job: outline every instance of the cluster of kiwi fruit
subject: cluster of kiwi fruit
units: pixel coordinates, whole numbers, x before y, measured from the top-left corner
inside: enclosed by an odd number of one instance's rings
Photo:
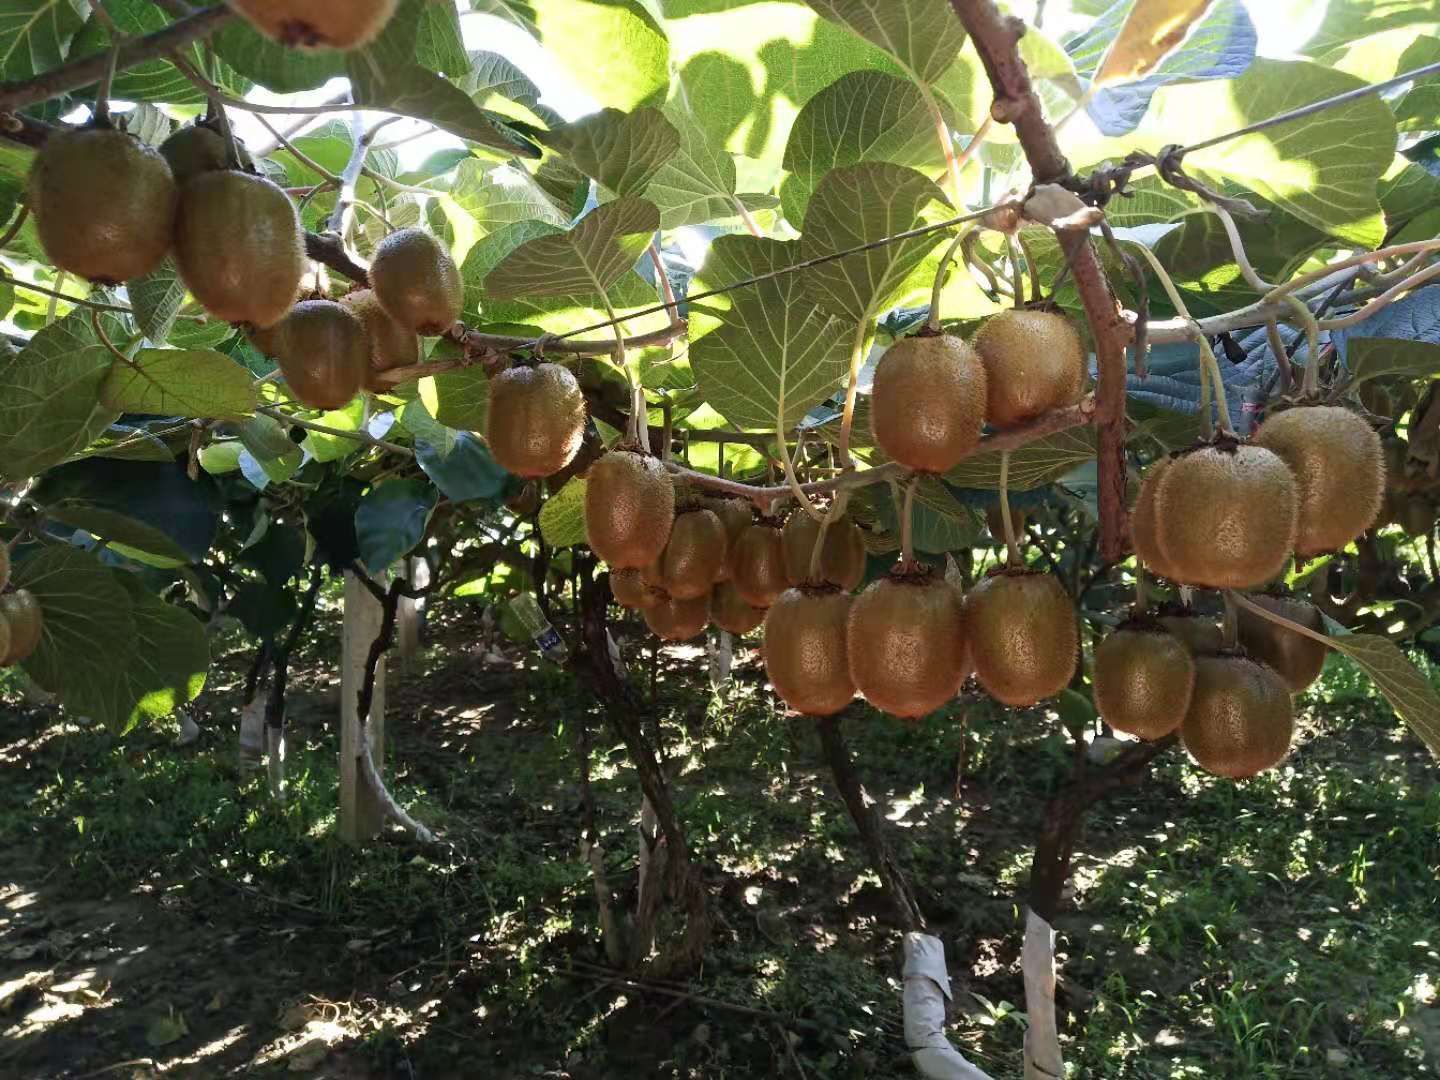
[[[369,271],[370,285],[337,301],[321,298],[299,300],[306,261],[304,232],[295,206],[283,188],[253,170],[237,146],[233,155],[223,135],[202,121],[180,129],[156,149],[102,121],[51,136],[34,161],[29,178],[30,203],[42,245],[55,267],[101,284],[116,285],[148,274],[172,254],[183,283],[209,315],[244,328],[258,348],[276,359],[289,387],[298,401],[317,410],[342,407],[362,389],[380,389],[379,373],[420,361],[419,335],[443,334],[459,319],[463,284],[452,257],[433,236],[415,227],[398,230],[379,243]],[[106,177],[106,198],[94,199],[94,177]]]
[[[31,656],[41,641],[44,623],[42,610],[35,596],[24,588],[9,589],[11,565],[8,547],[0,542],[0,668],[9,667],[23,662]]]

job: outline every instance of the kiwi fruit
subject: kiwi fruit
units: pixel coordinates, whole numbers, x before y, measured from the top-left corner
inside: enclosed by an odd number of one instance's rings
[[[773,525],[765,522],[755,522],[742,532],[729,555],[731,578],[741,597],[753,607],[767,608],[789,585],[786,570],[784,544],[781,530]]]
[[[806,584],[833,584],[847,592],[855,590],[865,575],[866,555],[863,535],[859,528],[848,516],[843,514],[827,526],[820,557],[818,581],[810,582],[810,567],[815,546],[820,534],[821,524],[803,509],[791,514],[782,531],[786,576],[791,587]]]
[[[266,352],[276,358],[287,385],[298,401],[313,409],[337,409],[348,403],[360,391],[369,368],[370,344],[360,319],[342,304],[326,300],[308,300],[295,305],[282,322],[251,337]]]
[[[585,514],[588,544],[596,554],[614,569],[645,568],[656,561],[668,542],[674,513],[674,488],[662,463],[652,456],[628,449],[611,450],[591,467],[586,477]]]
[[[490,398],[486,421],[486,438],[492,454],[500,465],[513,474],[527,478],[542,478],[558,472],[573,460],[584,439],[586,408],[584,396],[573,374],[560,364],[542,363],[532,367],[512,366],[489,380]]]
[[[55,267],[100,285],[116,285],[142,276],[157,268],[172,248],[179,193],[168,163],[157,150],[129,134],[106,127],[89,127],[52,134],[35,158],[29,173],[29,202],[42,248]]]
[[[1385,468],[1380,438],[1373,428],[1357,414],[1343,407],[1315,405],[1292,408],[1267,418],[1253,441],[1280,456],[1295,477],[1298,499],[1298,519],[1294,553],[1303,559],[1342,548],[1373,526],[1385,488]]]
[[[977,680],[990,696],[1009,706],[1028,706],[1062,691],[1075,672],[1078,632],[1073,602],[1058,580],[1049,574],[1009,567],[982,580],[967,595],[964,606],[965,634]]]
[[[1409,442],[1401,437],[1392,435],[1382,440],[1382,456],[1384,461],[1385,485],[1388,492],[1396,494],[1403,494],[1410,489],[1408,462],[1409,462]]]
[[[410,227],[393,232],[378,244],[369,272],[372,287],[381,305],[398,323],[421,335],[441,335],[460,318],[464,290],[460,273],[449,253],[433,236],[421,229]]]
[[[763,649],[766,673],[777,695],[794,711],[811,716],[830,716],[845,708],[854,699],[856,688],[850,673],[847,655],[847,627],[852,604],[852,596],[832,586],[789,588],[777,598],[764,616],[765,634]]]
[[[1156,509],[1156,495],[1162,479],[1172,459],[1165,457],[1155,461],[1145,473],[1130,518],[1132,546],[1135,554],[1151,574],[1168,579],[1174,576],[1168,563],[1158,544],[1158,523]]]
[[[170,166],[175,182],[183,190],[185,184],[202,173],[230,169],[225,138],[216,129],[197,122],[181,128],[168,137],[158,150]],[[237,144],[240,168],[247,170],[253,167],[253,159]]]
[[[874,581],[853,601],[847,621],[846,650],[851,678],[859,692],[874,706],[897,717],[910,718],[925,716],[954,697],[967,674],[967,653],[960,594],[941,577],[916,564],[901,563],[886,577]]]
[[[1306,689],[1319,677],[1329,650],[1324,643],[1289,629],[1242,607],[1238,613],[1239,643],[1251,657],[1275,670],[1292,693],[1298,693]],[[1319,610],[1309,602],[1293,597],[1265,595],[1250,596],[1252,602],[1292,622],[1323,634],[1324,620]]]
[[[1288,752],[1293,732],[1293,705],[1284,681],[1273,669],[1240,654],[1197,657],[1195,683],[1190,705],[1180,730],[1182,743],[1196,763],[1212,774],[1235,779],[1251,777],[1279,763]]]
[[[883,354],[875,370],[870,406],[871,431],[882,452],[907,468],[924,473],[945,473],[966,457],[978,443],[985,418],[986,400],[986,371],[975,351],[958,336],[922,333],[899,340]]]
[[[1195,680],[1195,662],[1188,645],[1155,622],[1132,621],[1111,632],[1094,650],[1093,683],[1095,705],[1100,716],[1114,729],[1152,742],[1176,731],[1186,716]]]
[[[263,35],[283,45],[301,48],[322,48],[349,50],[364,46],[378,35],[395,12],[399,0],[227,0],[228,4]]]
[[[1004,532],[1002,512],[998,503],[986,508],[986,516],[987,526],[993,540],[999,545],[1004,543]],[[1026,512],[1016,510],[1012,505],[1011,510],[1012,525],[1017,538],[1017,542],[1023,542],[1027,518]]]
[[[8,545],[0,541],[0,591],[3,591],[9,582],[12,568],[12,561]]]
[[[987,319],[972,342],[985,370],[987,394],[985,418],[992,427],[1007,428],[1029,421],[1050,410],[1075,403],[1081,397],[1086,377],[1085,353],[1078,333],[1066,317],[1046,311],[1008,310]]]
[[[715,625],[737,636],[742,636],[757,628],[766,618],[766,609],[757,608],[747,603],[735,587],[732,581],[726,580],[716,584],[711,595],[711,618]]]
[[[707,593],[700,597],[684,600],[666,595],[659,598],[655,604],[643,610],[643,616],[650,631],[663,640],[679,642],[694,638],[705,630],[709,621],[709,597]]]
[[[299,216],[287,193],[268,179],[233,170],[203,173],[188,182],[182,191],[175,231],[175,256],[181,278],[196,300],[216,319],[263,329],[282,320],[295,302],[306,265],[304,243]]]
[[[718,581],[726,581],[730,579],[730,562],[729,555],[740,535],[753,521],[752,505],[746,500],[730,498],[713,498],[706,501],[705,505],[721,519],[727,533],[727,555],[721,566]]]
[[[8,647],[0,653],[0,668],[24,662],[33,654],[41,639],[43,631],[43,611],[32,593],[23,588],[0,596],[0,620],[4,620],[8,630]]]
[[[1427,537],[1434,531],[1437,520],[1437,505],[1429,496],[1419,493],[1412,493],[1397,498],[1396,520],[1408,536],[1419,538]]]
[[[1298,511],[1295,477],[1281,458],[1264,447],[1237,442],[1233,437],[1223,437],[1173,458],[1162,475],[1155,495],[1156,537],[1168,577],[1181,583],[1212,588],[1248,588],[1268,582],[1282,571],[1293,550]]]
[[[717,515],[707,509],[697,508],[680,511],[673,524],[668,542],[660,559],[660,574],[664,589],[675,598],[685,600],[698,598],[710,592],[726,554],[726,537],[724,527]]]
[[[619,569],[610,572],[610,587],[617,603],[624,607],[634,610],[645,610],[655,605],[664,599],[664,594],[646,583],[643,579],[639,570],[634,568]]]
[[[359,289],[344,296],[338,301],[359,317],[364,325],[370,344],[370,365],[365,388],[378,393],[389,388],[377,376],[394,368],[409,367],[420,363],[420,342],[417,335],[403,327],[389,316],[380,305],[371,289]]]
[[[1214,619],[1191,612],[1177,611],[1159,616],[1158,622],[1185,645],[1193,655],[1204,655],[1219,652],[1223,646],[1223,632],[1219,623]]]

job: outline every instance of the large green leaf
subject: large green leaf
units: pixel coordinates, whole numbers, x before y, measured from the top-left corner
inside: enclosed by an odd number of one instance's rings
[[[211,40],[217,55],[240,74],[274,93],[292,93],[321,87],[330,80],[345,76],[345,58],[343,53],[327,50],[305,51],[285,47],[261,35],[243,20],[237,19],[222,28]]]
[[[1095,434],[1093,427],[1083,426],[1063,431],[1036,441],[1011,452],[1007,482],[1010,490],[1021,491],[1048,485],[1078,466],[1094,459],[1096,452]],[[999,488],[1001,451],[991,451],[968,458],[945,475],[945,480],[959,488]]]
[[[542,141],[616,196],[641,195],[658,170],[680,148],[680,134],[658,108],[646,107],[627,113],[608,107],[548,133]]]
[[[944,167],[944,155],[936,137],[933,119],[921,92],[913,82],[876,71],[858,71],[847,74],[809,100],[796,117],[785,152],[784,165],[790,174],[782,189],[782,203],[787,220],[800,228],[809,197],[824,175],[835,168],[870,161],[918,167]]]
[[[897,60],[914,79],[933,85],[955,60],[965,43],[965,34],[949,0],[906,0],[902,3],[883,0],[807,0],[810,6],[826,18],[845,26],[856,34],[884,50]]]
[[[475,366],[424,378],[418,384],[420,399],[431,416],[439,423],[449,428],[482,432],[485,430],[489,399],[489,380],[482,368]]]
[[[529,173],[517,166],[505,165],[488,168],[479,160],[467,159],[457,168],[450,196],[478,225],[483,235],[506,225],[524,221],[539,221],[561,228],[568,224],[570,216],[563,213]]]
[[[1329,0],[1320,26],[1302,48],[1310,55],[1320,56],[1334,49],[1385,31],[1432,26],[1438,20],[1433,0]]]
[[[569,232],[529,240],[514,249],[485,278],[484,291],[499,298],[587,295],[603,295],[636,261],[659,226],[659,213],[654,204],[634,196],[601,205],[581,219]]]
[[[154,271],[127,283],[127,290],[138,326],[152,343],[163,344],[170,335],[187,292],[185,285],[180,279],[174,261],[168,257]]]
[[[732,305],[717,328],[691,344],[690,361],[706,401],[736,427],[766,431],[792,428],[818,403],[832,395],[845,381],[854,327],[822,312],[805,301],[800,274],[789,274],[730,294]],[[743,235],[719,237],[712,247],[705,281],[734,280],[780,269],[797,261],[799,244]]]
[[[1440,344],[1408,339],[1376,338],[1356,338],[1348,341],[1345,356],[1351,375],[1357,382],[1389,375],[1399,375],[1409,379],[1432,378],[1440,374]]]
[[[557,493],[548,498],[540,510],[539,521],[542,536],[546,544],[553,548],[567,547],[586,543],[585,508],[586,481],[582,478],[573,478]]]
[[[113,703],[113,714],[100,717],[114,730],[122,733],[144,720],[162,719],[195,698],[204,687],[210,663],[208,638],[203,625],[186,611],[165,602],[145,590],[143,583],[135,575],[116,572],[116,576],[130,595],[135,632],[131,651],[124,661],[114,663],[104,699]]]
[[[1411,664],[1396,644],[1385,637],[1365,634],[1344,634],[1330,637],[1331,645],[1359,665],[1376,685],[1399,717],[1416,733],[1435,756],[1440,757],[1440,697],[1425,676]]]
[[[140,102],[162,102],[180,105],[196,105],[205,102],[205,95],[168,59],[156,57],[117,71],[112,90],[113,98]],[[110,47],[109,23],[113,22],[126,37],[138,37],[165,27],[171,20],[161,7],[150,0],[106,0],[105,11],[110,19],[91,18],[74,40],[68,54],[70,60],[103,52]],[[251,85],[223,63],[218,66],[217,82],[224,89],[242,95]],[[206,67],[204,53],[200,44],[191,44],[179,53],[186,62],[203,71]],[[94,92],[91,88],[83,88],[78,92],[85,97]]]
[[[980,537],[982,520],[975,510],[959,502],[937,478],[927,477],[917,486],[912,514],[912,544],[919,551],[935,554],[972,547]],[[893,489],[886,486],[875,491],[872,500],[882,522],[891,534],[898,537],[901,533],[900,508],[896,506]]]
[[[914,170],[886,163],[868,163],[831,170],[820,183],[809,203],[799,251],[804,260],[878,241],[918,226],[923,212],[933,203],[945,203],[944,195],[932,181]],[[809,269],[801,276],[804,294],[825,310],[857,322],[868,322],[886,307],[893,294],[942,237],[937,231],[903,241],[888,244]]]
[[[664,113],[679,134],[679,146],[657,171],[646,189],[646,196],[660,208],[662,229],[673,229],[733,216],[737,213],[736,187],[737,177],[734,159],[719,143],[711,140],[682,99],[677,98],[665,106]]]
[[[118,411],[215,419],[238,419],[254,411],[257,399],[253,376],[245,367],[222,353],[207,350],[195,351],[163,349],[143,349],[128,365],[116,361],[101,388],[101,403]]]
[[[0,364],[0,473],[12,479],[23,479],[59,462],[89,445],[119,416],[119,411],[103,404],[100,392],[112,364],[112,354],[97,340],[88,311],[78,311],[39,331],[17,356]],[[125,327],[114,316],[103,316],[102,321],[111,340],[125,337]]]
[[[64,60],[70,39],[82,28],[88,6],[75,0],[0,0],[0,80],[19,81],[56,67]]]
[[[399,479],[384,482],[372,488],[360,501],[355,514],[355,533],[359,546],[361,559],[372,572],[379,573],[413,549],[422,539],[437,500],[436,489],[421,480]]]

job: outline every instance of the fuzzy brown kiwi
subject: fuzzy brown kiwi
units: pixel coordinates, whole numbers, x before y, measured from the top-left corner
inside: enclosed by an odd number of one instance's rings
[[[967,644],[959,595],[941,576],[902,563],[886,577],[872,582],[852,603],[847,623],[847,656],[851,677],[858,691],[876,707],[895,716],[911,718],[926,715],[954,697],[967,674]]]
[[[1223,437],[1173,458],[1160,480],[1155,500],[1158,546],[1172,581],[1211,588],[1248,588],[1268,582],[1282,571],[1293,550],[1298,511],[1295,477],[1281,458],[1268,449]]]
[[[669,539],[675,507],[674,487],[662,463],[652,456],[627,449],[611,450],[591,467],[587,475],[585,514],[588,545],[614,569],[645,568],[657,560]]]
[[[1021,424],[1055,408],[1075,403],[1081,397],[1086,375],[1085,354],[1079,335],[1068,319],[1058,314],[1041,311],[1009,310],[988,318],[974,339],[974,348],[985,367],[987,392],[985,419],[992,427],[1006,428]]]
[[[1253,776],[1279,763],[1288,752],[1293,732],[1293,703],[1284,682],[1274,670],[1242,655],[1222,655],[1197,657],[1195,685],[1189,709],[1180,730],[1182,742],[1193,759],[1205,770],[1219,776],[1238,779]]]
[[[283,45],[296,48],[322,48],[350,50],[366,44],[379,34],[394,13],[399,0],[226,0],[230,7],[240,14],[262,34]]]
[[[421,335],[440,335],[459,319],[463,298],[463,286],[459,271],[449,253],[437,239],[422,229],[412,227],[399,230],[386,237],[377,247],[370,269],[371,285],[382,306],[397,322]]]
[[[1153,621],[1132,621],[1117,628],[1094,649],[1093,679],[1094,699],[1098,713],[1113,728],[1151,742],[1176,731],[1186,716],[1195,680],[1195,662],[1188,645]]]
[[[29,202],[43,250],[55,267],[100,285],[118,285],[156,269],[172,248],[179,193],[168,163],[157,150],[129,134],[106,127],[89,127],[52,134],[35,158],[29,173]]]
[[[203,173],[189,181],[182,191],[175,231],[175,257],[182,281],[211,316],[224,321],[263,329],[274,325],[287,315],[296,300],[306,265],[303,234],[298,214],[287,193],[268,179],[232,170]]]
[[[894,343],[882,356],[875,370],[870,406],[871,431],[882,452],[906,467],[919,472],[944,473],[962,461],[977,445],[985,419],[987,373],[975,351],[957,336],[922,332]]]
[[[159,151],[170,166],[175,182],[182,189],[188,181],[205,172],[220,171],[230,167],[225,138],[214,128],[197,123],[178,129],[160,145]],[[253,168],[253,159],[237,144],[241,169]]]
[[[632,610],[645,610],[659,603],[665,597],[662,593],[648,585],[643,579],[639,570],[634,568],[619,569],[610,572],[610,587],[617,603]]]
[[[793,711],[812,716],[829,716],[843,709],[854,699],[856,688],[849,670],[847,651],[848,620],[853,597],[833,586],[807,587],[786,589],[773,603],[765,616],[764,658],[767,675],[775,691]]]
[[[0,668],[24,662],[31,656],[41,640],[44,625],[43,612],[35,596],[25,588],[0,596],[0,617],[6,622],[9,635],[8,648],[0,654]]]
[[[373,392],[381,392],[390,388],[377,376],[396,367],[409,367],[420,363],[420,341],[417,335],[403,327],[386,313],[370,289],[360,289],[341,297],[339,302],[357,315],[364,325],[370,344],[370,366],[365,387]]]
[[[712,511],[702,508],[693,508],[678,513],[673,524],[669,540],[660,559],[660,571],[663,589],[678,599],[692,599],[708,594],[714,584],[726,554],[726,538],[723,524]]]
[[[310,300],[296,304],[280,323],[251,338],[269,354],[276,358],[286,383],[298,401],[314,409],[337,409],[348,403],[360,390],[369,367],[370,345],[360,319],[341,304],[327,300]]]
[[[750,525],[740,535],[729,555],[731,579],[740,595],[752,606],[766,608],[788,587],[782,530],[769,522],[761,521]]]
[[[514,366],[490,379],[490,401],[487,413],[486,438],[492,454],[500,465],[516,475],[530,479],[553,475],[572,461],[583,442],[587,412],[584,396],[573,374],[560,364],[542,363],[532,367]]]
[[[1065,689],[1075,671],[1078,631],[1073,602],[1057,579],[1048,574],[1021,569],[1005,569],[978,583],[964,599],[965,635],[977,680],[991,697],[1010,706],[1030,706]]]
[[[1168,579],[1173,577],[1169,564],[1158,544],[1157,493],[1162,478],[1171,463],[1172,458],[1164,457],[1155,461],[1145,473],[1131,515],[1131,537],[1135,554],[1151,574]]]
[[[1202,655],[1220,652],[1223,645],[1223,630],[1215,619],[1191,612],[1174,611],[1159,616],[1158,620],[1163,627],[1187,646],[1192,655]]]
[[[684,600],[664,595],[652,606],[643,610],[643,616],[651,632],[665,641],[686,641],[704,632],[709,622],[709,593],[696,598]]]
[[[711,618],[715,625],[737,636],[743,636],[758,627],[766,618],[766,609],[757,608],[747,603],[735,587],[733,581],[725,580],[716,584],[711,595]]]
[[[1382,446],[1377,432],[1357,414],[1342,407],[1317,405],[1292,408],[1267,418],[1253,441],[1280,456],[1295,477],[1298,497],[1298,517],[1294,552],[1303,559],[1342,548],[1371,527],[1376,518],[1386,483]]]
[[[1409,494],[1398,497],[1397,516],[1398,523],[1408,536],[1420,538],[1428,536],[1434,531],[1437,519],[1437,505],[1428,495],[1416,491]]]
[[[711,498],[706,504],[720,519],[725,528],[727,536],[727,550],[726,557],[721,566],[718,581],[729,581],[731,576],[730,565],[730,556],[740,535],[754,520],[751,504],[746,500],[730,498]]]
[[[12,562],[8,545],[0,541],[0,592],[9,584],[12,568]]]
[[[993,540],[998,546],[1005,543],[1002,513],[998,503],[986,508],[986,515],[987,527]],[[1012,525],[1018,541],[1023,542],[1027,517],[1025,512],[1017,510],[1012,506],[1011,511]]]
[[[863,580],[866,562],[864,538],[859,528],[848,515],[842,515],[827,526],[819,564],[820,581],[810,582],[811,558],[820,532],[820,523],[803,510],[795,510],[788,519],[782,531],[786,575],[791,587],[806,584],[833,584],[848,592],[854,590]]]
[[[1252,658],[1274,669],[1292,693],[1298,693],[1306,689],[1319,677],[1330,649],[1322,642],[1288,629],[1242,607],[1238,613],[1239,643]],[[1306,601],[1293,597],[1257,595],[1251,597],[1252,602],[1293,622],[1319,633],[1324,633],[1324,620],[1318,608]]]

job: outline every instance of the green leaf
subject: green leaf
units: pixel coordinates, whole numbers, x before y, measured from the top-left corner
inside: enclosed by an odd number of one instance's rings
[[[965,44],[965,33],[949,0],[907,0],[903,3],[888,3],[883,0],[806,0],[810,7],[826,18],[840,24],[888,53],[903,65],[912,78],[929,84],[937,81],[951,65]]]
[[[86,6],[71,0],[0,0],[0,80],[19,81],[59,66],[64,59],[69,41],[84,25]]]
[[[1022,491],[1046,486],[1081,464],[1094,459],[1096,452],[1095,434],[1093,427],[1081,426],[1057,433],[1011,451],[1008,484],[1009,490]],[[945,475],[946,482],[958,487],[999,489],[1001,451],[993,451],[976,455],[964,461]]]
[[[489,399],[489,381],[483,370],[475,366],[420,379],[418,387],[420,398],[429,414],[439,423],[448,428],[481,432],[485,430]]]
[[[317,461],[327,462],[340,460],[360,450],[364,445],[357,440],[315,431],[308,431],[303,445]],[[343,408],[325,412],[317,420],[321,425],[343,431],[359,431],[363,425],[365,413],[364,397],[358,397]]]
[[[480,225],[481,233],[490,233],[505,225],[526,221],[539,221],[562,228],[569,224],[570,215],[563,213],[529,173],[519,167],[508,165],[489,167],[474,158],[460,162],[449,196]]]
[[[1345,354],[1347,366],[1355,382],[1391,375],[1400,375],[1409,379],[1432,378],[1440,374],[1440,344],[1410,339],[1370,338],[1355,338],[1348,340]]]
[[[673,229],[733,216],[737,213],[735,192],[737,177],[734,159],[724,148],[710,139],[679,98],[665,106],[665,115],[679,135],[679,147],[661,166],[649,183],[645,195],[660,208],[662,229]]]
[[[283,425],[271,416],[261,414],[249,418],[237,431],[237,435],[247,451],[260,461],[273,460],[289,455],[297,449]]]
[[[539,103],[540,93],[532,80],[519,68],[499,53],[482,51],[472,54],[468,72],[460,82],[461,87],[482,106],[494,108],[493,97],[498,97],[527,106],[527,112]]]
[[[224,441],[204,445],[199,452],[200,467],[208,474],[217,475],[238,471],[240,467],[240,456],[244,449],[243,444],[238,441]]]
[[[636,261],[659,226],[659,212],[653,203],[631,196],[598,207],[579,221],[569,232],[526,241],[509,254],[485,277],[485,292],[500,298],[587,295],[602,296]]]
[[[237,72],[268,90],[278,94],[286,94],[319,88],[332,79],[345,76],[345,54],[327,50],[305,51],[285,47],[261,35],[243,20],[237,19],[224,26],[211,40],[217,55]]]
[[[454,4],[427,3],[423,6],[418,30],[416,56],[422,66],[452,78],[464,77],[470,71],[470,60],[464,45],[458,10]]]
[[[416,441],[426,443],[442,460],[456,447],[459,432],[440,423],[430,414],[422,396],[407,403],[397,414],[397,421],[413,435]]]
[[[1433,0],[1387,0],[1383,4],[1372,0],[1330,0],[1326,7],[1324,18],[1316,32],[1303,47],[1306,53],[1317,56],[1381,32],[1434,24],[1437,17]]]
[[[384,482],[372,488],[361,500],[355,514],[355,531],[362,561],[373,572],[380,572],[408,553],[422,540],[438,495],[433,487],[418,480],[403,479]]]
[[[146,590],[138,576],[116,572],[130,595],[136,634],[131,653],[117,668],[116,684],[113,693],[115,702],[130,702],[119,730],[127,730],[143,720],[162,719],[172,714],[180,705],[190,702],[203,690],[210,663],[209,643],[204,625],[183,609],[166,603]]]
[[[981,532],[981,517],[972,509],[959,502],[938,479],[927,477],[916,488],[912,522],[912,544],[919,551],[935,554],[970,548],[976,544]],[[876,489],[873,501],[887,530],[898,538],[901,532],[900,519],[891,488]]]
[[[542,537],[545,543],[553,548],[562,548],[586,543],[585,506],[586,481],[581,478],[574,478],[564,485],[560,491],[548,498],[540,510],[539,521]]]
[[[1424,675],[1412,665],[1396,644],[1384,637],[1365,634],[1348,634],[1330,637],[1331,646],[1358,664],[1375,684],[1400,718],[1415,732],[1435,756],[1440,757],[1440,697]]]
[[[787,431],[798,423],[813,406],[831,396],[845,380],[854,329],[805,302],[801,274],[789,274],[731,294],[732,307],[716,329],[691,343],[690,360],[705,400],[734,426],[748,430],[775,431],[777,423]],[[707,280],[734,280],[790,266],[799,258],[797,243],[729,234],[714,241],[705,274]]]
[[[416,461],[430,480],[448,500],[454,503],[494,501],[504,490],[512,478],[497,462],[479,438],[467,432],[457,432],[454,437],[454,446],[443,457],[430,442],[418,441],[416,447]]]
[[[607,108],[550,132],[543,139],[544,143],[616,196],[641,195],[662,165],[676,153],[680,145],[680,134],[658,108],[646,107],[629,113]]]
[[[913,82],[873,70],[848,73],[809,100],[796,117],[785,152],[784,166],[790,173],[782,189],[782,203],[787,220],[799,227],[811,194],[823,176],[835,168],[871,161],[932,168],[944,166],[944,156],[936,138],[933,119],[919,89]]]
[[[146,60],[117,72],[111,94],[116,99],[144,102],[162,102],[180,105],[196,105],[205,102],[205,94],[185,77],[173,63],[164,57]],[[105,9],[110,21],[92,18],[75,38],[68,52],[68,59],[72,61],[107,51],[111,45],[110,20],[128,37],[136,38],[163,28],[172,20],[160,7],[148,0],[106,0]],[[217,81],[223,89],[242,95],[251,87],[249,83],[224,64],[220,64]],[[198,44],[190,44],[179,53],[188,63],[202,70],[206,68],[203,48]],[[85,87],[78,90],[79,96],[90,97],[99,87]]]
[[[822,179],[809,204],[799,251],[803,260],[877,241],[918,226],[923,211],[933,202],[945,203],[943,194],[931,180],[909,168],[881,163],[869,163],[832,170]],[[868,322],[884,309],[894,293],[942,237],[939,231],[867,251],[815,267],[802,275],[804,293],[815,304],[855,322]]]
[[[1148,0],[1134,3],[1091,81],[1096,88],[1137,81],[1153,71],[1183,40],[1192,24],[1204,14],[1211,0]]]
[[[245,367],[222,353],[206,350],[142,349],[129,365],[115,361],[101,389],[101,403],[118,411],[217,419],[238,419],[254,411],[257,400],[253,377]]]
[[[0,366],[0,472],[12,479],[23,479],[59,462],[89,445],[119,416],[119,411],[103,404],[100,392],[111,368],[112,354],[97,340],[88,311],[78,311],[39,331],[16,357]],[[125,338],[125,326],[112,315],[101,317],[110,340]]]

